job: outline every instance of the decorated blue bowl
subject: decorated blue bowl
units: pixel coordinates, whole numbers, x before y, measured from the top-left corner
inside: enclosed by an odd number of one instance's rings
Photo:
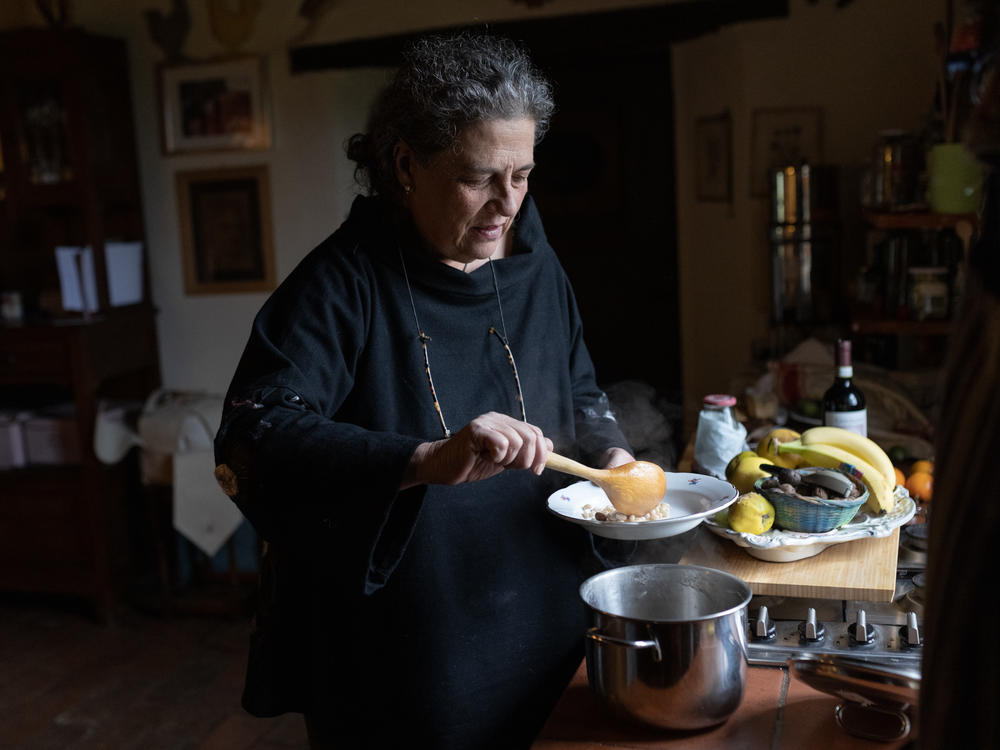
[[[850,498],[807,498],[794,494],[790,494],[779,486],[774,486],[774,477],[759,478],[754,485],[755,491],[765,497],[775,508],[775,526],[784,530],[811,533],[822,533],[838,528],[851,521],[867,500],[869,495],[868,489],[856,479],[839,470],[814,467],[804,467],[797,470],[804,480],[816,472],[834,472],[848,476],[859,490],[859,494]]]

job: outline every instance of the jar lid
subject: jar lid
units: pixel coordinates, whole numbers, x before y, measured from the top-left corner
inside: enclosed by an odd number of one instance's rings
[[[730,407],[736,405],[737,400],[734,396],[725,394],[709,394],[704,397],[703,401],[704,405],[719,407]]]

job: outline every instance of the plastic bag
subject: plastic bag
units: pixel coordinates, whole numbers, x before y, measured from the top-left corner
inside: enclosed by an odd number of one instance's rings
[[[715,397],[707,397],[705,406],[699,414],[694,451],[694,462],[696,470],[725,480],[725,469],[730,460],[739,453],[748,448],[746,441],[747,431],[745,426],[735,419],[729,407],[723,399]],[[709,399],[715,398],[720,405],[710,406]]]

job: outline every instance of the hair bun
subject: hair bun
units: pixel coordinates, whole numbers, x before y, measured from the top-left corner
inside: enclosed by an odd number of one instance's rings
[[[366,165],[370,163],[372,155],[371,140],[366,133],[356,133],[349,138],[346,145],[346,154],[349,159],[358,163]]]

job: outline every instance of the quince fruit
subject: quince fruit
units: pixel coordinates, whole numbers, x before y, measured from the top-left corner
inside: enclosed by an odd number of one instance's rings
[[[758,455],[755,452],[750,450],[744,450],[739,453],[730,460],[727,465],[724,473],[727,480],[730,480],[732,474],[735,470],[740,461],[747,457],[754,457]]]
[[[728,527],[728,516],[729,508],[724,509],[719,511],[712,517],[712,521],[716,524],[722,527]]]
[[[739,459],[731,471],[727,471],[727,480],[741,493],[747,493],[753,491],[754,483],[758,478],[770,476],[770,473],[761,468],[761,464],[771,464],[770,459],[748,452],[748,454]]]
[[[775,511],[773,505],[758,492],[743,493],[728,509],[728,520],[730,528],[738,532],[757,535],[765,533],[772,528],[775,518]]]
[[[777,449],[779,444],[790,442],[797,440],[802,436],[797,431],[787,428],[775,428],[766,434],[759,442],[757,448],[757,454],[767,459],[769,463],[782,468],[797,468],[806,465],[806,459],[796,454],[789,453],[779,454]]]

